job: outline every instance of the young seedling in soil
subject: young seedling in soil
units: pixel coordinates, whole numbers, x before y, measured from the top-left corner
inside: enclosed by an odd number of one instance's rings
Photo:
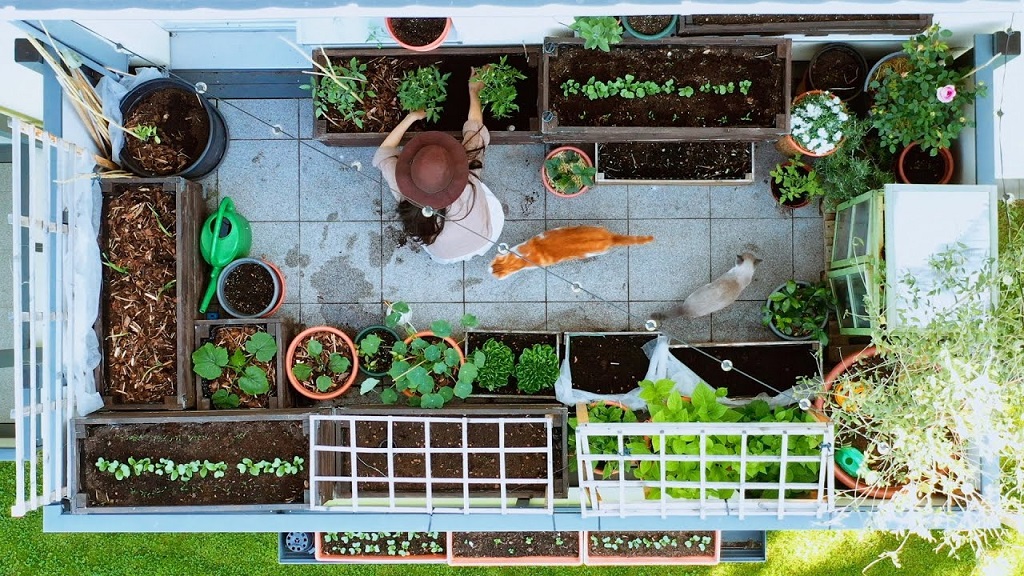
[[[351,369],[351,360],[338,349],[345,343],[335,341],[327,336],[327,344],[312,336],[305,342],[305,346],[299,346],[296,352],[296,363],[292,368],[292,373],[298,381],[313,386],[318,393],[328,393],[331,389],[343,384]]]
[[[615,533],[600,532],[589,534],[587,542],[591,556],[654,557],[704,556],[713,553],[714,536],[712,532],[635,532]]]
[[[360,360],[360,366],[371,372],[382,372],[385,366],[390,367],[391,351],[396,341],[392,333],[385,331],[367,334],[357,343]]]
[[[578,532],[455,532],[452,539],[453,545],[452,553],[454,557],[467,558],[548,557],[578,557],[580,552]]]
[[[399,557],[444,555],[446,551],[445,533],[436,532],[329,532],[322,535],[324,545],[323,549],[327,554],[341,556],[362,556],[369,555]]]
[[[276,457],[272,462],[264,461],[254,462],[249,458],[243,458],[242,462],[238,463],[236,467],[240,473],[248,473],[253,476],[258,476],[261,474],[272,474],[278,477],[282,477],[286,475],[294,475],[303,470],[304,459],[296,455],[291,462]]]
[[[515,102],[518,93],[515,85],[517,81],[526,79],[525,75],[513,66],[507,64],[507,56],[502,56],[497,63],[489,64],[475,71],[471,81],[482,82],[484,86],[480,92],[479,96],[482,106],[490,111],[491,115],[497,119],[509,117],[511,113],[519,110],[519,106]]]
[[[154,174],[165,175],[181,172],[199,158],[208,143],[210,130],[209,117],[197,93],[175,88],[169,88],[154,92],[144,97],[125,113],[124,130],[134,136],[125,140],[125,150],[142,168]]]
[[[211,401],[216,408],[234,408],[240,406],[241,398],[233,391],[237,387],[245,396],[249,405],[263,405],[265,399],[251,398],[267,394],[270,390],[270,378],[274,376],[275,367],[272,361],[277,353],[277,343],[274,337],[256,327],[231,327],[217,330],[213,341],[207,342],[192,354],[193,371],[205,380],[209,381],[212,392]],[[243,340],[248,332],[248,338]]]
[[[447,99],[446,85],[451,73],[442,74],[437,66],[428,66],[419,68],[413,72],[404,73],[398,91],[399,101],[402,109],[406,111],[425,110],[427,122],[437,122],[442,108],[441,104]]]

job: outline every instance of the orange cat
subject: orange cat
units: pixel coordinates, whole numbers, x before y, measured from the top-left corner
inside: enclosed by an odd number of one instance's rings
[[[653,236],[634,236],[617,234],[599,226],[576,226],[552,229],[542,233],[513,248],[510,253],[496,256],[491,264],[491,272],[496,278],[501,279],[521,270],[534,267],[546,267],[563,261],[582,259],[599,255],[619,246],[646,244],[654,240]]]

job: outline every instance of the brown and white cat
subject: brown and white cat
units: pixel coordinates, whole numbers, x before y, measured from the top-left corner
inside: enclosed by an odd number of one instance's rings
[[[688,296],[682,304],[672,309],[669,315],[687,318],[695,318],[707,315],[722,309],[733,303],[747,286],[751,283],[756,265],[763,261],[749,252],[745,252],[737,257],[737,263],[729,270],[711,282],[699,288]]]
[[[513,248],[510,253],[496,256],[491,264],[491,272],[496,278],[501,279],[521,270],[534,267],[546,267],[560,262],[587,258],[605,253],[615,247],[644,244],[654,241],[654,236],[632,236],[613,233],[603,227],[593,226],[574,226],[552,229],[535,236]]]

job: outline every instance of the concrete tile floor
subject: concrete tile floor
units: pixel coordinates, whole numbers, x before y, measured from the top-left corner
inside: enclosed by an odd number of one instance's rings
[[[768,172],[781,158],[769,143],[756,147],[755,183],[747,186],[599,186],[578,199],[558,199],[545,192],[540,180],[543,145],[491,146],[485,160],[484,179],[505,207],[506,224],[501,240],[513,246],[542,231],[564,225],[599,224],[617,232],[656,236],[655,242],[544,270],[528,269],[499,282],[489,274],[488,265],[496,250],[467,263],[444,266],[433,263],[421,248],[405,238],[395,218],[393,198],[370,163],[374,148],[330,148],[311,140],[311,107],[308,100],[232,100],[217,104],[225,113],[231,139],[222,166],[203,181],[211,210],[223,196],[232,196],[239,211],[253,223],[253,254],[274,261],[285,273],[288,293],[281,315],[299,324],[329,323],[354,329],[380,318],[382,300],[407,300],[414,308],[413,322],[425,325],[437,317],[455,321],[465,312],[475,313],[484,328],[587,330],[640,330],[651,313],[665,310],[732,266],[738,253],[752,249],[763,261],[740,301],[707,319],[666,319],[663,330],[690,342],[775,340],[760,323],[760,303],[771,290],[788,279],[818,280],[823,268],[821,213],[816,206],[795,210],[781,209],[768,193]]]

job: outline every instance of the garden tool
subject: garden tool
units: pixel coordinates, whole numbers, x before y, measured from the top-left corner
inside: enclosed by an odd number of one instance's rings
[[[217,289],[217,282],[223,268],[240,257],[248,256],[251,245],[251,227],[247,220],[237,213],[231,198],[225,197],[221,202],[217,211],[206,220],[201,230],[200,243],[201,255],[212,268],[209,285],[199,309],[199,313],[205,313]]]
[[[862,469],[864,466],[864,456],[862,452],[854,447],[847,446],[839,449],[836,453],[835,458],[841,469],[852,477],[857,478],[861,476]]]

